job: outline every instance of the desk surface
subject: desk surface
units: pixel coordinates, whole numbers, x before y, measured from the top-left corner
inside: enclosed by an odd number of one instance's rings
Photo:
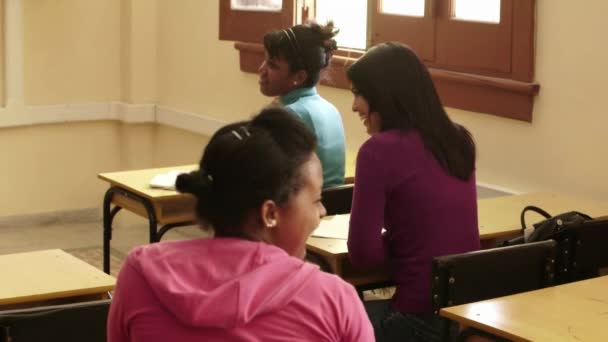
[[[152,188],[149,185],[150,180],[155,176],[173,170],[178,170],[191,171],[198,168],[198,164],[192,164],[186,165],[168,167],[125,171],[105,173],[99,173],[98,178],[108,182],[112,185],[120,187],[130,191],[146,198],[157,200],[170,198],[186,197],[190,195],[181,194],[173,190],[158,189]]]
[[[489,300],[441,309],[441,315],[469,326],[515,341],[608,341],[608,280],[608,276],[596,278]]]
[[[535,205],[541,207],[551,214],[555,215],[572,210],[576,210],[594,217],[608,215],[608,203],[597,202],[554,193],[531,193],[527,194],[480,199],[478,203],[478,214],[480,238],[482,240],[513,236],[521,230],[520,215],[523,208],[528,205]],[[340,257],[348,255],[346,240],[342,239],[315,237],[310,237],[307,242],[307,247],[315,252],[323,255],[332,254]],[[530,213],[528,222],[536,222],[544,218]],[[346,220],[327,220],[321,222],[326,225],[330,222],[337,224],[345,224]]]
[[[179,193],[173,190],[157,189],[149,187],[150,180],[155,176],[173,170],[178,170],[191,171],[198,168],[198,164],[191,164],[189,165],[183,165],[168,167],[114,172],[102,173],[98,174],[98,178],[108,182],[112,185],[125,189],[151,200],[157,200],[176,199],[189,197],[189,195]],[[345,181],[352,183],[354,179],[356,159],[356,151],[348,151],[346,155],[346,164]]]
[[[91,265],[59,249],[0,255],[0,269],[2,273],[0,284],[0,305],[24,303],[53,299],[95,294],[102,294],[113,289],[116,281],[114,277],[108,275]]]

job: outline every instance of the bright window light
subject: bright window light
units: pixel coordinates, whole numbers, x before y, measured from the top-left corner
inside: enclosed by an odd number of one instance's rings
[[[317,0],[316,5],[316,20],[319,24],[323,24],[332,19],[335,25],[340,31],[336,38],[339,47],[355,49],[365,49],[367,38],[367,0]]]
[[[453,18],[458,20],[473,21],[492,23],[500,23],[500,10],[501,0],[453,0]]]
[[[260,11],[280,11],[282,8],[282,0],[231,0],[231,9],[234,10]]]
[[[380,13],[393,14],[407,16],[423,17],[425,9],[425,0],[380,0]]]

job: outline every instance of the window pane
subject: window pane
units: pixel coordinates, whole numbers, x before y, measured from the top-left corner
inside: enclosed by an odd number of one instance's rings
[[[319,24],[324,24],[329,20],[333,20],[335,25],[340,31],[336,38],[339,47],[357,49],[365,49],[367,37],[367,0],[317,0],[316,7],[316,19]]]
[[[380,0],[380,12],[382,13],[409,16],[423,17],[425,8],[425,0]]]
[[[236,10],[259,11],[280,11],[282,8],[282,0],[231,0],[231,9]]]
[[[453,0],[453,17],[460,20],[486,22],[493,23],[500,23],[500,10],[501,0]]]

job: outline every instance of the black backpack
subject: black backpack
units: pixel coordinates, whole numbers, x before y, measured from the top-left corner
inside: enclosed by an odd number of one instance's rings
[[[525,207],[522,211],[520,216],[520,220],[522,228],[522,236],[503,242],[502,246],[507,246],[512,245],[553,239],[556,234],[571,225],[577,225],[588,220],[593,220],[590,216],[576,211],[572,211],[553,216],[552,216],[544,210],[538,207],[530,205]],[[526,236],[525,229],[526,231],[525,214],[529,211],[535,212],[546,218],[546,219],[533,225],[533,231]]]

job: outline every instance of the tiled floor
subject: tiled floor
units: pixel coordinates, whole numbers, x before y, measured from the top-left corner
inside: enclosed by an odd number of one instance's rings
[[[36,250],[59,248],[64,249],[74,249],[98,246],[101,250],[102,242],[102,224],[100,220],[95,222],[52,224],[35,226],[3,227],[0,231],[0,254],[12,253]],[[114,227],[111,247],[126,255],[134,246],[148,243],[148,228],[147,221],[126,212],[118,214]],[[164,236],[162,240],[185,239],[206,236],[197,226],[176,228],[170,231]]]

